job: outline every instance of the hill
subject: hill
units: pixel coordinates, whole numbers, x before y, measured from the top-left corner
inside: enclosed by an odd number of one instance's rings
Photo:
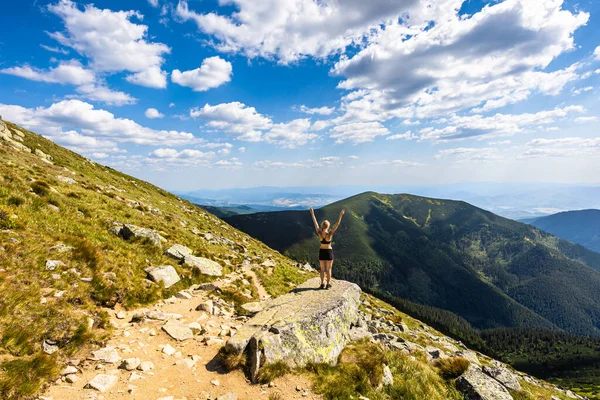
[[[299,208],[297,207],[278,207],[261,205],[257,204],[245,205],[215,206],[199,204],[195,204],[199,207],[220,218],[231,217],[229,216],[250,214],[260,212],[269,212],[304,209],[304,207]]]
[[[543,217],[525,220],[522,221],[558,237],[581,245],[592,251],[600,252],[600,210],[592,209],[588,210],[580,210],[563,212]]]
[[[347,213],[334,241],[335,254],[334,275],[360,284],[363,289],[394,299],[404,299],[457,313],[476,328],[524,327],[598,336],[600,332],[600,305],[597,294],[600,287],[600,255],[522,223],[503,218],[463,202],[427,198],[408,195],[385,195],[368,192],[329,205],[316,211],[318,219],[335,220],[340,209],[345,208]],[[318,243],[308,211],[288,211],[234,216],[225,219],[232,225],[296,260],[316,264]]]

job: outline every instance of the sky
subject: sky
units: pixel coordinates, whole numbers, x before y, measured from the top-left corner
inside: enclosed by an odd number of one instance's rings
[[[523,0],[487,1],[437,0],[110,0],[84,1],[58,0],[1,0],[3,13],[0,35],[0,115],[96,161],[174,191],[235,187],[434,184],[466,182],[549,182],[600,185],[600,1]]]

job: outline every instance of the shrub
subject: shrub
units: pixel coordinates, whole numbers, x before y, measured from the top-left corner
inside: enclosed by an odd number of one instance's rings
[[[277,363],[266,365],[259,370],[258,375],[258,382],[262,384],[266,384],[272,381],[277,378],[281,377],[287,374],[291,371],[290,367],[286,364],[282,362],[277,362]]]
[[[470,362],[464,358],[460,357],[450,357],[452,358],[439,359],[435,364],[440,376],[448,380],[455,379],[462,375],[469,368]]]
[[[40,196],[46,196],[49,192],[50,188],[49,184],[44,181],[36,181],[31,184],[31,188],[33,192]]]
[[[247,359],[245,353],[237,354],[226,351],[224,346],[219,351],[218,355],[220,363],[224,366],[227,371],[232,371],[238,369],[242,369],[245,367]]]
[[[22,198],[17,196],[10,196],[7,201],[8,205],[11,205],[17,207],[23,204],[26,201]]]

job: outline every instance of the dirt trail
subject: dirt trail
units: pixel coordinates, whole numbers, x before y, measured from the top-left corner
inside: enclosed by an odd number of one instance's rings
[[[250,265],[247,265],[242,268],[243,273],[246,275],[251,277],[256,288],[258,293],[259,298],[261,301],[267,299],[271,297],[261,283],[259,278]]]
[[[282,399],[322,399],[310,391],[310,382],[308,376],[298,375],[290,375],[274,380],[274,387],[249,384],[241,370],[227,373],[217,364],[216,357],[221,344],[218,340],[208,345],[202,342],[203,337],[217,338],[223,332],[242,324],[234,317],[209,315],[203,311],[195,311],[196,307],[210,298],[206,291],[194,291],[191,299],[171,299],[172,304],[164,304],[149,308],[125,312],[124,318],[118,319],[116,310],[109,310],[115,327],[114,334],[107,346],[115,347],[122,359],[139,358],[141,362],[149,361],[154,364],[154,369],[147,372],[118,369],[120,363],[110,364],[84,360],[89,354],[81,355],[82,362],[77,366],[77,382],[71,384],[61,380],[47,389],[42,398],[56,400],[97,400],[128,399],[151,400],[197,400],[214,399],[231,392],[236,393],[239,399],[266,399],[278,392]],[[179,322],[185,325],[195,322],[199,323],[205,331],[203,335],[196,335],[191,339],[178,342],[162,331],[163,321],[128,322],[136,312],[153,310],[183,315]],[[83,387],[98,374],[115,374],[118,378],[117,384],[104,393]],[[261,297],[267,294],[253,271],[243,271],[254,278]],[[169,356],[160,351],[167,344],[173,347],[178,353]],[[229,336],[221,336],[225,342]],[[197,360],[193,366],[193,359]]]

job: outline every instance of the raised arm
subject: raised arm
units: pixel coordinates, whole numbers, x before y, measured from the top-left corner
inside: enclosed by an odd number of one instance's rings
[[[312,207],[309,207],[311,215],[314,225],[317,235],[320,235],[320,231],[318,223],[315,216],[314,211]]]
[[[331,231],[331,234],[335,233],[335,232],[338,228],[341,222],[343,216],[345,212],[346,211],[342,209],[340,212],[339,216],[336,222]]]

